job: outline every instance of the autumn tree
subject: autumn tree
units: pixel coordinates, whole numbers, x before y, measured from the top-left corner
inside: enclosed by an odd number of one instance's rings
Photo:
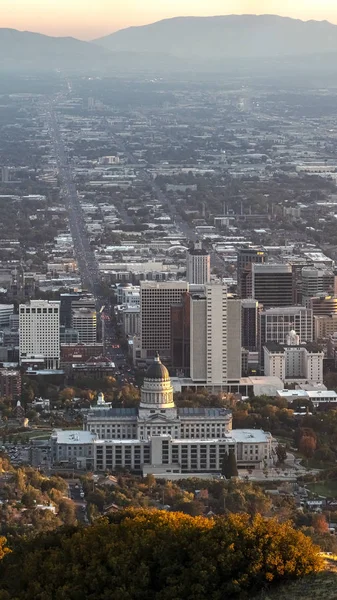
[[[305,435],[301,437],[299,444],[299,449],[302,454],[307,458],[311,458],[315,452],[317,443],[315,438],[310,436]]]
[[[229,515],[224,518],[209,519],[201,516],[195,517],[180,513],[128,509],[112,514],[109,519],[97,519],[91,527],[72,528],[35,539],[31,542],[22,541],[20,548],[7,556],[0,563],[1,588],[12,598],[19,600],[32,600],[38,598],[94,598],[100,600],[110,599],[112,588],[114,600],[174,600],[181,599],[188,600],[250,598],[267,585],[279,583],[319,571],[322,567],[319,549],[302,533],[294,530],[289,523],[280,524],[274,519],[265,520],[259,514],[252,519],[247,515]]]

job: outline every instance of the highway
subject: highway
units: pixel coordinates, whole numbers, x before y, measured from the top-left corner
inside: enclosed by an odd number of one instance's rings
[[[79,270],[84,288],[94,295],[97,301],[97,309],[101,304],[101,299],[99,299],[100,281],[100,275],[98,265],[93,251],[90,246],[83,214],[73,176],[58,123],[53,108],[52,101],[47,106],[47,115],[48,124],[54,147],[55,156],[62,188],[63,199],[68,212],[70,229]]]

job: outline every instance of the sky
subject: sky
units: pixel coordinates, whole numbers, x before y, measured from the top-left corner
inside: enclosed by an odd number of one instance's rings
[[[38,32],[58,36],[70,35],[82,39],[93,39],[111,33],[116,30],[130,26],[147,24],[161,19],[177,16],[200,16],[234,14],[277,14],[306,20],[311,19],[321,20],[326,19],[337,24],[337,0],[0,0],[0,27],[5,27]]]

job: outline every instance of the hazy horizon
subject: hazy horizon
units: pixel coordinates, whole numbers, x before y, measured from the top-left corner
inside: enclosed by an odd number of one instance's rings
[[[181,16],[207,16],[237,14],[272,14],[307,20],[328,20],[333,23],[337,24],[337,3],[333,0],[294,0],[235,0],[209,0],[206,8],[204,0],[165,0],[160,3],[156,0],[124,0],[123,6],[116,9],[116,3],[112,0],[98,0],[94,3],[90,0],[49,0],[48,4],[40,0],[1,0],[1,10],[0,27],[37,32],[48,35],[59,36],[72,36],[80,39],[89,40],[106,35],[123,28],[131,26],[144,25],[163,19]]]

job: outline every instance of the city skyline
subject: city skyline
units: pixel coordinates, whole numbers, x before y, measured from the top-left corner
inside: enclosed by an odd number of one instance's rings
[[[111,0],[97,0],[95,4],[88,0],[73,0],[69,3],[64,0],[50,0],[46,3],[41,0],[2,0],[0,27],[33,31],[49,35],[60,36],[71,36],[89,40],[102,36],[127,27],[143,25],[167,18],[178,16],[207,16],[233,14],[274,14],[307,20],[311,19],[320,20],[328,20],[337,25],[337,6],[334,0],[298,0],[294,3],[288,0],[210,0],[207,5],[201,0],[172,0],[158,3],[154,0],[145,0],[141,3],[136,0],[125,0],[122,7],[117,8]]]

